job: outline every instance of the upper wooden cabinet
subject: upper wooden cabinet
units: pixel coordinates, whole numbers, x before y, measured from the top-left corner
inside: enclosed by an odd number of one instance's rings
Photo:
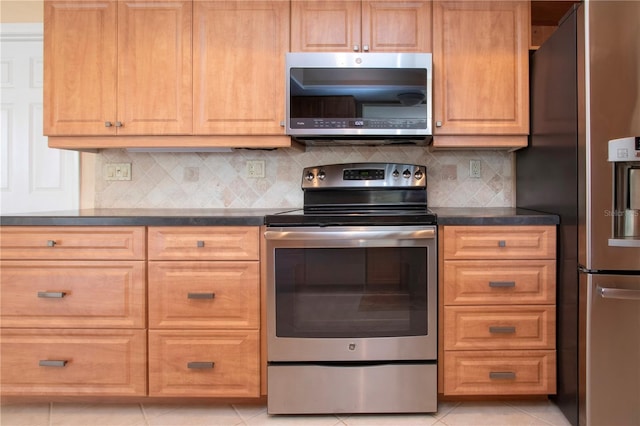
[[[194,134],[205,134],[284,135],[284,84],[284,58],[289,44],[289,1],[194,1],[194,103],[195,107]]]
[[[98,1],[94,2],[50,1],[45,2],[44,70],[45,74],[44,97],[44,133],[51,136],[68,135],[167,135],[190,134],[192,130],[192,70],[191,65],[192,1],[167,1],[130,0],[126,1]]]
[[[515,147],[526,146],[529,129],[528,60],[529,36],[529,3],[525,1],[433,1],[433,27],[434,147]],[[477,137],[461,138],[460,135]]]
[[[329,52],[431,52],[431,1],[379,0],[358,0],[356,1],[291,1],[291,51]]]

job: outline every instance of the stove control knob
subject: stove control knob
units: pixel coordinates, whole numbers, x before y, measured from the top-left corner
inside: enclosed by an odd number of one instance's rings
[[[318,177],[320,180],[324,180],[326,178],[326,174],[325,172],[321,170],[320,172],[319,170]]]
[[[315,177],[313,173],[314,172],[308,172],[305,177],[306,180],[309,181],[313,181],[314,177]]]
[[[396,168],[392,173],[392,175],[394,178],[398,178],[400,174]]]
[[[409,179],[411,177],[411,173],[407,168],[403,173],[403,177],[407,179]]]
[[[415,179],[418,180],[422,179],[423,175],[423,172],[421,170],[417,170],[414,174]]]

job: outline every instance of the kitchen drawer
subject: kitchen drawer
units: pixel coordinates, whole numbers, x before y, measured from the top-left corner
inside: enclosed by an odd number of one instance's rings
[[[165,331],[149,330],[149,396],[216,397],[259,397],[260,390],[259,331]]]
[[[144,261],[121,261],[115,262],[93,261],[2,261],[0,265],[2,273],[0,277],[0,290],[1,326],[6,327],[39,327],[94,328],[145,328],[146,266]]]
[[[259,328],[260,297],[259,292],[259,261],[221,262],[204,261],[195,262],[172,261],[174,262],[149,262],[149,328]]]
[[[469,259],[555,259],[556,237],[556,229],[552,226],[444,226],[444,260]]]
[[[502,261],[498,260],[466,261],[445,261],[443,278],[444,282],[444,305],[517,304],[554,304],[556,289],[555,284],[556,264],[554,260],[524,260]]]
[[[514,305],[509,307],[503,306],[474,307],[468,306],[445,306],[444,311],[444,351],[453,350],[508,349],[553,349],[555,345],[555,306]]]
[[[76,260],[145,260],[145,227],[120,227],[106,226],[92,227],[80,226],[76,227],[70,226],[35,227],[25,226],[5,226],[0,229],[0,255],[2,259],[59,260],[63,259]]]
[[[57,395],[120,396],[144,396],[146,392],[146,338],[144,330],[99,330],[3,329],[0,336],[2,395]]]
[[[444,395],[513,395],[556,394],[556,353],[552,350],[531,351],[459,351],[445,352],[444,361],[444,373],[447,378],[444,385]]]
[[[194,226],[190,227],[150,227],[148,233],[148,252],[149,260],[259,260],[259,227],[203,227]]]

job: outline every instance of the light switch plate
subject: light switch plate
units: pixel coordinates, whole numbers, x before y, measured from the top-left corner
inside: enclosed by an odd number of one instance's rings
[[[121,180],[131,181],[131,163],[106,163],[104,167],[104,179],[108,181]]]

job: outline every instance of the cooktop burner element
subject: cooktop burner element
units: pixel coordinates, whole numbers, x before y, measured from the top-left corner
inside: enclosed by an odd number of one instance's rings
[[[436,224],[436,215],[427,208],[427,174],[425,166],[393,163],[348,163],[309,167],[303,170],[301,186],[304,193],[304,208],[266,216],[265,223],[270,226],[292,226],[303,225],[334,226],[360,224],[365,225],[405,225]]]

